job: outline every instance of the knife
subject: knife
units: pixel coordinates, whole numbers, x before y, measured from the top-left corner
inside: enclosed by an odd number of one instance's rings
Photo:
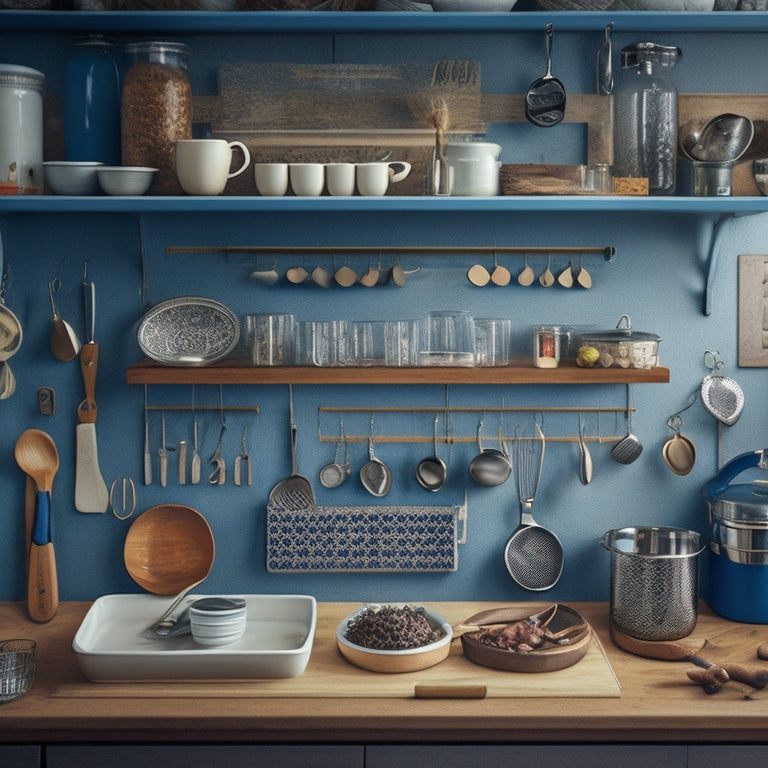
[[[97,406],[95,398],[95,387],[98,367],[99,347],[95,340],[95,284],[87,278],[87,262],[83,280],[87,341],[81,348],[80,361],[85,390],[85,398],[78,407],[78,417],[80,422],[76,428],[76,457],[75,506],[78,511],[86,513],[106,513],[109,501],[108,491],[99,467],[95,424],[97,416]]]

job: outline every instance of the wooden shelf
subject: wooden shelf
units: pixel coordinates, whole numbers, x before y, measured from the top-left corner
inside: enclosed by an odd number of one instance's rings
[[[590,384],[666,383],[670,381],[670,369],[660,366],[649,370],[610,368],[580,368],[573,364],[564,364],[554,369],[537,368],[524,361],[515,361],[513,365],[502,367],[415,367],[409,368],[387,367],[349,367],[329,368],[307,367],[253,367],[244,360],[228,360],[205,367],[169,367],[145,360],[128,367],[127,383],[140,385],[155,384],[233,384],[256,385],[295,384],[326,385],[439,384],[494,385],[547,384],[560,385]]]

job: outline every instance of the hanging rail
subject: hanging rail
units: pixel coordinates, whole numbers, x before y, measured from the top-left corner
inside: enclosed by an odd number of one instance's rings
[[[392,406],[376,406],[367,408],[350,406],[318,406],[318,414],[327,413],[421,413],[442,414],[465,413],[577,413],[598,413],[598,434],[583,436],[585,442],[605,443],[619,441],[627,435],[604,435],[599,433],[599,414],[604,413],[622,414],[626,416],[637,411],[634,407],[553,406],[543,407],[520,407],[504,406],[488,408],[473,406],[422,406],[407,408]],[[427,435],[372,435],[373,443],[431,443],[435,438],[434,433]],[[318,442],[328,442],[367,443],[371,435],[356,435],[345,433],[342,439],[339,434],[327,435],[322,433],[322,426],[318,423]],[[445,444],[475,443],[479,440],[477,435],[459,435],[447,434],[437,437],[437,442]],[[489,434],[484,438],[488,444],[496,442],[512,443],[521,440],[531,440],[536,438],[530,437],[517,437],[500,434]],[[574,443],[580,440],[579,435],[547,435],[545,439],[549,442]]]
[[[478,246],[387,246],[383,247],[369,246],[166,246],[165,255],[176,254],[214,253],[222,252],[227,256],[234,254],[270,255],[291,254],[305,255],[310,254],[346,254],[353,253],[361,255],[391,253],[397,254],[408,253],[415,253],[427,255],[441,255],[461,253],[469,255],[478,254],[496,254],[509,253],[531,255],[572,254],[592,254],[601,255],[609,262],[617,252],[614,246]]]

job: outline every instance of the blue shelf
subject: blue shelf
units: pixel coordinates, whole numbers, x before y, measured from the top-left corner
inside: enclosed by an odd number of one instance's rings
[[[219,33],[350,33],[495,32],[529,30],[540,30],[546,22],[551,22],[561,31],[592,31],[602,29],[609,22],[614,22],[615,32],[756,32],[768,30],[768,11],[692,13],[656,12],[529,12],[489,13],[363,12],[186,12],[151,11],[84,12],[72,11],[0,11],[0,26],[4,31],[37,30],[120,32]]]
[[[217,197],[165,196],[126,197],[10,196],[0,197],[0,213],[151,213],[182,212],[187,213],[222,212],[397,212],[426,211],[449,212],[512,212],[516,211],[561,212],[631,212],[747,215],[768,212],[768,197],[673,197],[593,196],[579,196],[419,197],[407,196],[362,197],[279,197],[221,196]]]

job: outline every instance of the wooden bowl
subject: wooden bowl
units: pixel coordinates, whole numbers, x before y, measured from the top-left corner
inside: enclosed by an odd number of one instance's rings
[[[137,584],[151,593],[161,595],[174,595],[207,577],[214,561],[215,549],[213,535],[209,525],[203,516],[193,508],[177,504],[164,504],[149,509],[138,517],[131,526],[126,537],[124,548],[124,562],[129,574]]]
[[[555,632],[583,624],[584,628],[575,634],[567,645],[557,645],[546,643],[539,649],[526,653],[490,647],[478,641],[479,632],[469,632],[461,636],[462,648],[466,658],[479,665],[505,671],[522,672],[544,672],[567,668],[581,660],[587,654],[592,638],[592,630],[580,613],[565,604],[557,604],[554,616],[547,626],[548,631]],[[494,609],[478,613],[466,620],[464,624],[481,626],[491,624],[512,623],[526,618],[544,606],[533,606],[524,608]]]
[[[442,628],[444,636],[436,642],[419,648],[399,650],[381,650],[364,647],[350,642],[345,636],[348,623],[361,612],[363,608],[343,620],[338,626],[336,632],[337,647],[345,659],[356,666],[370,671],[382,673],[398,673],[418,671],[438,664],[449,656],[453,632],[451,625],[437,612],[426,606],[422,606],[426,617],[434,628]]]

